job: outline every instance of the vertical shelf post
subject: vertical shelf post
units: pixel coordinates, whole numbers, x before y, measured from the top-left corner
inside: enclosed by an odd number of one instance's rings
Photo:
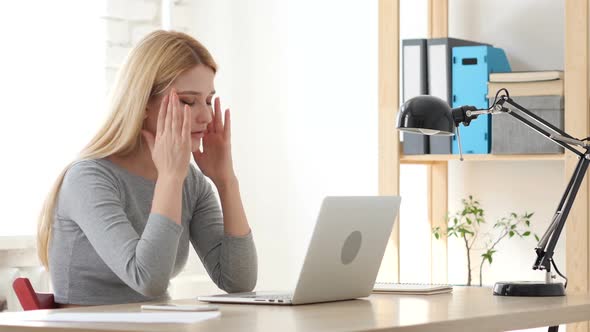
[[[399,106],[399,0],[379,0],[378,7],[378,101],[379,163],[379,195],[399,195],[399,165],[400,153],[399,135],[395,127],[395,120]],[[394,225],[389,246],[379,273],[379,279],[395,282],[399,280],[399,219]]]
[[[429,208],[428,215],[431,227],[439,227],[445,231],[447,226],[446,217],[448,209],[448,161],[430,163],[427,167],[428,179],[428,204]],[[431,258],[430,263],[431,271],[431,283],[447,283],[448,275],[448,255],[447,238],[444,236],[436,240],[432,234],[430,238],[431,248]]]
[[[448,37],[448,0],[428,0],[428,38],[441,38]]]
[[[446,230],[447,225],[445,217],[448,210],[448,161],[432,162],[427,166],[428,180],[428,214],[431,227],[441,227],[441,229]],[[448,256],[447,237],[442,237],[437,240],[431,235],[431,261],[430,268],[431,282],[436,283],[446,283],[448,278]],[[448,0],[428,0],[428,38],[439,38],[448,37]]]
[[[589,27],[588,23],[589,13],[588,0],[565,0],[565,63],[564,67],[565,83],[565,131],[576,137],[584,138],[590,133],[589,116],[589,89],[590,69],[588,61],[589,51]],[[587,176],[581,186],[566,225],[566,274],[569,279],[567,293],[571,294],[580,293],[587,294],[589,290],[589,248],[588,244],[590,237],[588,223],[589,190]],[[566,181],[570,177],[577,162],[577,156],[566,152],[565,171]],[[567,331],[589,331],[589,322],[583,322],[567,325]]]

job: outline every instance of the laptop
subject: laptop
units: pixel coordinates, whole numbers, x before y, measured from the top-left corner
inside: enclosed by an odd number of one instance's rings
[[[197,300],[205,302],[292,305],[346,300],[369,296],[372,291],[399,208],[401,199],[399,196],[328,196],[323,200],[315,227],[294,292],[258,292],[236,293],[208,296],[199,296]]]

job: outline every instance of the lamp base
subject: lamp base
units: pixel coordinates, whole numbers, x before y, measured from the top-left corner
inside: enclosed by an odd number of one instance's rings
[[[543,297],[548,296],[565,296],[565,289],[563,283],[547,283],[527,281],[522,281],[518,282],[497,282],[494,286],[492,295],[503,296]]]

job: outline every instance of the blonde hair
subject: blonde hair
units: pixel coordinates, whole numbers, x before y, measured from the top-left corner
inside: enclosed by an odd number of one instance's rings
[[[142,145],[141,130],[145,115],[145,110],[150,98],[164,92],[181,73],[198,65],[204,65],[216,72],[217,66],[208,50],[201,43],[183,32],[157,30],[144,37],[129,53],[118,73],[109,97],[109,116],[97,133],[80,153],[77,159],[71,163],[61,172],[47,195],[38,219],[37,242],[38,255],[42,264],[48,269],[49,261],[48,253],[57,198],[65,175],[70,166],[78,160],[103,158],[115,154],[124,156],[138,149]]]

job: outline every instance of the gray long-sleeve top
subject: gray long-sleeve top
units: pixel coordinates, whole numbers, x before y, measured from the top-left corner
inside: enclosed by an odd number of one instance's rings
[[[150,213],[155,186],[155,182],[131,173],[107,159],[86,159],[74,163],[67,171],[58,196],[50,242],[49,265],[56,303],[94,305],[124,303],[168,299],[167,289],[170,279],[181,271],[187,260],[190,241],[212,279],[218,287],[228,292],[250,291],[255,287],[257,276],[257,256],[251,233],[243,237],[232,237],[224,234],[223,219],[217,198],[205,176],[192,165],[183,185],[181,226],[163,215]]]

